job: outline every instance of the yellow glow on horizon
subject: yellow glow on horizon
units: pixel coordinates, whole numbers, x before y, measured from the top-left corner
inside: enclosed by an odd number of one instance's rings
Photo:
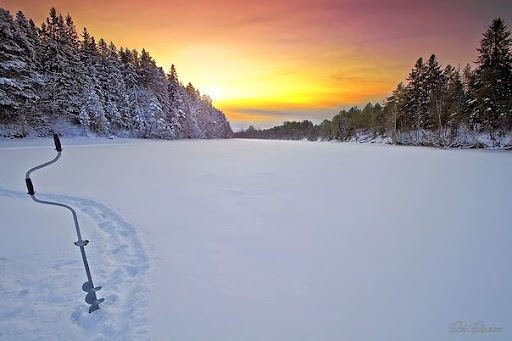
[[[172,60],[165,61],[165,55],[154,55],[155,59],[169,65],[175,63],[179,78],[185,84],[190,81],[202,93],[211,96],[214,105],[225,113],[230,121],[242,121],[246,118],[252,121],[267,121],[274,111],[289,112],[291,117],[294,111],[306,111],[310,108],[317,108],[312,114],[312,119],[324,108],[327,116],[343,106],[363,105],[369,102],[380,102],[391,93],[400,78],[396,77],[396,69],[381,71],[377,69],[376,56],[367,57],[357,56],[340,57],[331,53],[316,54],[308,51],[299,59],[292,59],[263,51],[267,58],[256,57],[250,42],[245,46],[233,47],[227,43],[196,42],[187,44],[174,53]],[[264,110],[268,115],[257,114]]]

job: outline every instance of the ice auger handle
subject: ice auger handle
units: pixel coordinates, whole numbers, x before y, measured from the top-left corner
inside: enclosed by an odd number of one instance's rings
[[[53,136],[56,149],[57,152],[61,152],[62,150],[61,144],[58,134],[54,134]]]
[[[24,179],[26,180],[26,184],[29,196],[30,195],[34,195],[35,193],[34,187],[32,182],[30,178],[26,178],[28,179]]]

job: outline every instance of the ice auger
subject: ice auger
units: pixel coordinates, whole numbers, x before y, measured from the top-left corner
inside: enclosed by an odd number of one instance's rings
[[[66,204],[38,199],[35,195],[34,185],[30,178],[30,174],[35,171],[55,163],[61,156],[62,149],[60,140],[58,135],[54,133],[54,142],[57,152],[57,156],[52,160],[37,166],[27,171],[25,179],[28,193],[34,201],[38,203],[62,207],[71,211],[74,221],[76,232],[78,239],[74,244],[80,248],[81,254],[87,277],[87,281],[82,286],[82,290],[87,293],[85,300],[90,305],[89,312],[90,313],[100,308],[99,304],[103,302],[105,298],[98,299],[96,293],[97,291],[101,289],[101,286],[95,287],[92,278],[85,251],[85,247],[90,241],[82,239],[79,225],[77,215],[74,209]]]

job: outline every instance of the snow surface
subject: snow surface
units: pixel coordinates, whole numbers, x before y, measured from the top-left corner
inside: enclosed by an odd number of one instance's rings
[[[107,298],[98,311],[88,315],[81,286],[85,279],[71,216],[66,210],[34,203],[26,193],[24,175],[29,168],[55,157],[51,139],[29,140],[0,140],[0,216],[2,236],[0,245],[0,340],[9,340],[295,340],[510,340],[512,327],[512,274],[510,267],[512,237],[510,208],[512,153],[500,151],[451,150],[348,143],[233,140],[158,141],[63,139],[63,157],[55,164],[32,174],[38,197],[67,203],[78,210],[83,237],[92,241],[86,248],[95,284],[104,286],[97,296]],[[475,330],[451,333],[448,326],[458,320],[470,327],[477,322],[502,331],[492,333]]]

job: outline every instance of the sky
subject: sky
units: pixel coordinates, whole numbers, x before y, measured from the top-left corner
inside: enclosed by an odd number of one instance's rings
[[[102,38],[116,45],[140,50],[144,47],[166,72],[175,63],[179,78],[185,84],[190,82],[203,93],[212,97],[214,105],[225,113],[235,131],[253,125],[260,128],[272,127],[288,120],[310,120],[316,123],[331,118],[342,109],[383,101],[408,75],[417,59],[435,54],[442,66],[473,64],[476,59],[480,39],[494,18],[501,17],[512,27],[512,0],[432,0],[426,1],[404,0],[215,0],[153,0],[149,1],[107,0],[72,1],[68,0],[0,0],[0,6],[14,12],[21,10],[38,25],[48,16],[49,9],[54,6],[59,13],[71,15],[79,32],[85,27],[97,39]]]

